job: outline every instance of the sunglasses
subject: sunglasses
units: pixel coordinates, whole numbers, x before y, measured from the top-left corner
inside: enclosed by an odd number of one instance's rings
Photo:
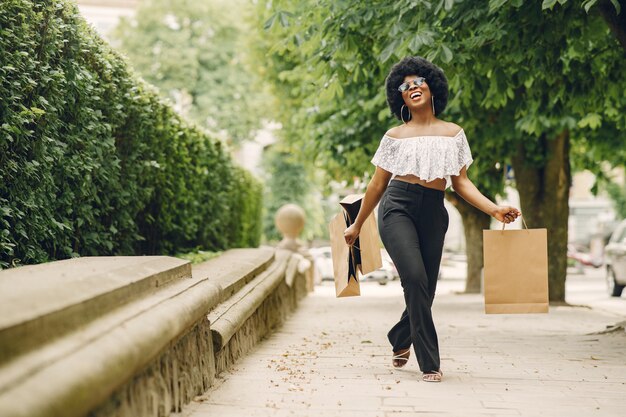
[[[403,92],[407,91],[411,86],[411,84],[415,85],[419,87],[425,82],[425,78],[423,77],[419,77],[409,81],[405,82],[401,84],[398,88],[398,91]]]

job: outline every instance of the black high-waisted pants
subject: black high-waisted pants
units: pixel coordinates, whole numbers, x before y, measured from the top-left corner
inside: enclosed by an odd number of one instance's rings
[[[389,184],[381,200],[378,210],[378,226],[382,241],[398,271],[403,289],[406,307],[398,323],[394,325],[388,333],[388,338],[393,347],[393,351],[403,350],[413,346],[421,372],[440,370],[440,360],[437,333],[432,319],[431,308],[435,293],[445,234],[448,228],[449,220],[448,213],[444,205],[444,191],[434,189],[394,179]]]

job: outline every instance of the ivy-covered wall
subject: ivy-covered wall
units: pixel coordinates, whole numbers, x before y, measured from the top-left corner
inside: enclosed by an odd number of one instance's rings
[[[3,0],[0,4],[0,268],[18,264],[37,263],[80,255],[169,254],[199,248],[211,250],[258,245],[261,233],[262,185],[245,170],[236,166],[219,141],[180,117],[158,96],[157,91],[134,74],[125,61],[85,23],[74,4],[68,0]]]

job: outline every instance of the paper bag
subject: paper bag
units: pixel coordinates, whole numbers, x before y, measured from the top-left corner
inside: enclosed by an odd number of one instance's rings
[[[346,228],[347,221],[344,217],[345,213],[339,213],[334,216],[329,225],[330,238],[331,244],[331,252],[333,263],[333,271],[336,293],[337,297],[357,296],[360,295],[360,288],[356,270],[354,266],[354,257],[350,248],[345,242],[343,234]]]
[[[380,247],[380,240],[376,220],[372,211],[363,224],[359,236],[352,247],[357,267],[362,274],[367,274],[376,270],[382,267],[382,259]],[[347,218],[347,226],[353,224],[360,210],[363,194],[352,194],[345,197],[340,203],[344,210]],[[341,236],[343,237],[343,230]]]
[[[362,194],[353,194],[345,197],[340,203],[343,209],[341,213],[337,214],[330,222],[329,227],[335,284],[337,297],[353,296],[360,295],[360,291],[358,273],[366,274],[382,267],[382,258],[380,248],[380,241],[376,221],[372,212],[364,222],[358,237],[353,246],[349,246],[345,243],[344,230],[353,223],[358,214],[363,196]]]
[[[547,229],[528,229],[524,220],[525,229],[517,230],[504,230],[504,222],[502,230],[483,230],[485,314],[530,313],[548,313],[548,267],[547,244]]]

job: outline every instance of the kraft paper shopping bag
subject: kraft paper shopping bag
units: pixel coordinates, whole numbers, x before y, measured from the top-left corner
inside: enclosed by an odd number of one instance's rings
[[[367,274],[376,270],[382,267],[382,257],[380,247],[380,239],[374,214],[372,211],[363,224],[359,236],[353,246],[355,261],[359,270],[363,274]],[[350,194],[339,202],[345,211],[348,227],[355,221],[360,209],[364,194]]]
[[[349,246],[345,243],[344,232],[346,228],[354,222],[359,211],[363,194],[353,194],[345,197],[340,203],[343,210],[332,219],[329,226],[336,292],[337,297],[360,295],[359,278],[359,273],[366,274],[382,267],[382,258],[380,248],[380,241],[377,227],[373,212],[368,217],[361,228],[359,236],[353,245]]]
[[[548,293],[548,266],[547,243],[547,229],[528,229],[522,217],[525,228],[520,230],[504,230],[504,222],[501,230],[483,230],[485,313],[490,314],[527,313],[547,313],[549,308]]]
[[[329,225],[330,238],[331,244],[331,252],[333,263],[333,269],[336,294],[337,297],[357,296],[360,295],[360,287],[355,266],[355,258],[350,246],[346,244],[343,233],[345,232],[347,222],[344,213],[339,213],[334,216]]]

